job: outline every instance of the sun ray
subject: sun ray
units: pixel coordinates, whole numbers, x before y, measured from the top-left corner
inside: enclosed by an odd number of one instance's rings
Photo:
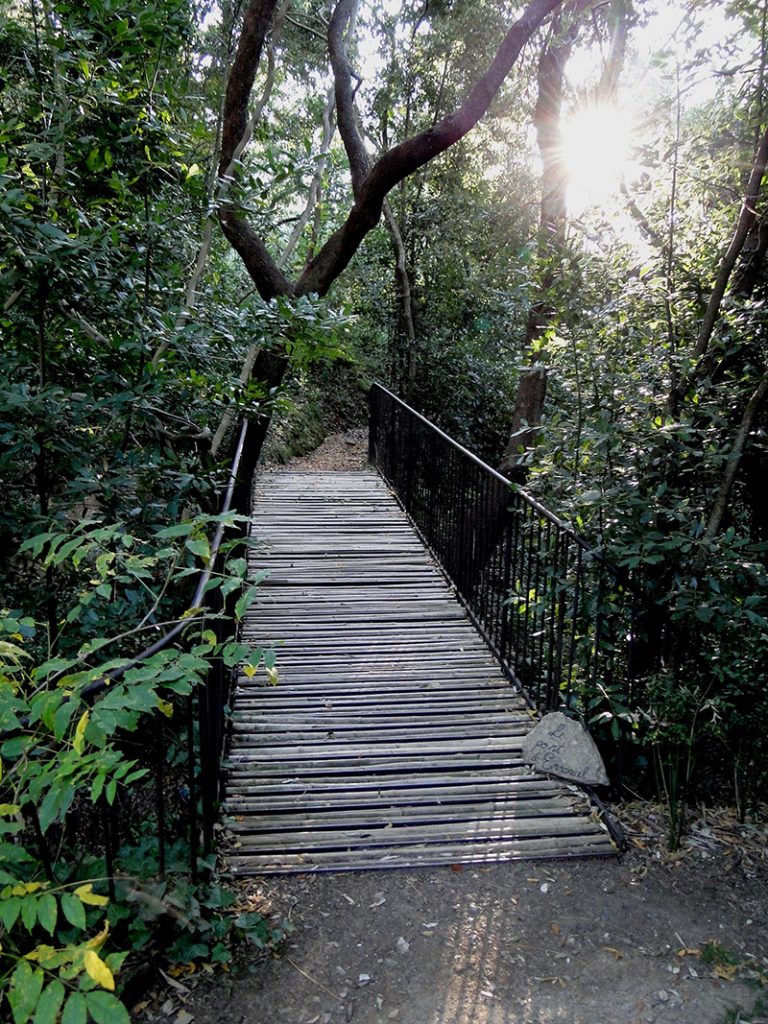
[[[632,131],[631,116],[612,105],[602,104],[586,104],[579,107],[566,119],[561,131],[562,149],[567,168],[568,185],[567,198],[569,213],[578,216],[591,206],[604,204],[619,191],[621,180],[629,171]]]

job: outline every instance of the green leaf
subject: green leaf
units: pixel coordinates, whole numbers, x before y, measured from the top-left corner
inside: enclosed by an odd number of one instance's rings
[[[87,1004],[85,995],[79,992],[73,992],[69,996],[64,1007],[61,1019],[61,1024],[87,1024]]]
[[[91,799],[93,803],[97,802],[102,792],[106,779],[104,772],[99,772],[94,779],[91,788]]]
[[[54,979],[46,986],[39,1000],[34,1018],[34,1024],[55,1024],[66,993],[63,984],[58,979]]]
[[[0,901],[0,919],[6,931],[10,931],[18,919],[21,909],[22,901],[20,897],[13,896]]]
[[[86,915],[83,903],[74,895],[70,893],[66,893],[61,896],[61,908],[66,919],[75,927],[81,930],[85,930],[86,926]]]
[[[77,706],[77,702],[71,699],[64,702],[57,710],[53,719],[53,732],[56,740],[60,741],[66,733],[71,718]]]
[[[111,993],[103,991],[94,991],[86,994],[87,1009],[96,1024],[130,1024],[130,1019],[127,1011],[123,1004]]]
[[[21,912],[21,919],[24,926],[28,932],[32,931],[37,921],[37,915],[38,899],[32,896],[23,897]]]
[[[235,616],[238,621],[242,619],[250,605],[257,595],[257,589],[251,586],[239,597],[235,605]]]
[[[51,893],[45,893],[39,898],[37,910],[38,918],[40,925],[52,936],[55,930],[58,916],[58,907],[56,899]]]
[[[193,522],[184,522],[158,531],[155,535],[156,538],[169,538],[187,536],[191,533],[195,525]]]
[[[21,959],[13,973],[7,995],[12,1011],[14,1024],[25,1024],[29,1020],[37,1005],[44,981],[44,972],[39,968],[33,970],[28,961]]]
[[[189,551],[207,561],[210,557],[210,546],[207,538],[190,538],[185,541],[185,545]]]

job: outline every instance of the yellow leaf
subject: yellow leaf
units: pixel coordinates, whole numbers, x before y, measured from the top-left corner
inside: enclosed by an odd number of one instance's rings
[[[80,886],[76,889],[74,894],[84,903],[94,906],[103,906],[108,904],[108,898],[97,894],[93,893],[92,888],[92,884],[88,883]]]
[[[268,683],[273,686],[278,684],[279,678],[277,669],[273,667],[267,667],[266,672],[268,679]]]
[[[91,715],[87,709],[81,717],[77,725],[73,741],[73,747],[78,754],[82,753],[84,745],[84,735]]]
[[[93,950],[90,949],[85,952],[84,959],[84,967],[89,976],[98,984],[103,988],[114,992],[115,985],[114,978],[111,971],[108,967]]]
[[[173,706],[171,703],[158,698],[157,706],[159,711],[164,715],[170,719],[173,715],[174,711]]]
[[[257,670],[257,666],[250,664],[243,664],[243,671],[247,678],[252,678],[256,674]]]
[[[33,950],[26,954],[25,953],[24,959],[31,961],[47,960],[52,955],[56,952],[52,946],[43,944],[38,946]]]
[[[42,883],[38,882],[30,882],[28,883],[22,883],[13,887],[12,891],[12,895],[17,896],[23,896],[37,891],[42,888]]]
[[[109,931],[109,923],[107,919],[105,919],[104,926],[98,934],[90,939],[86,944],[86,949],[96,950],[101,948],[108,937]]]
[[[0,816],[8,816],[17,814],[19,811],[19,805],[15,804],[6,804],[0,804]]]

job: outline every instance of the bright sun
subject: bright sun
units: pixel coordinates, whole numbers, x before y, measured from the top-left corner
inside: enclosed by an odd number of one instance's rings
[[[612,106],[601,105],[581,106],[565,120],[562,131],[563,154],[567,163],[568,185],[567,200],[570,213],[577,216],[593,205],[601,205],[618,192],[623,175],[627,174],[629,165],[631,127],[630,118]]]

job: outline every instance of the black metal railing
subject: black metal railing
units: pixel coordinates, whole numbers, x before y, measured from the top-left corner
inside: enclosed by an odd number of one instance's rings
[[[85,814],[90,820],[66,824],[65,829],[87,836],[91,852],[102,850],[110,892],[114,895],[117,856],[124,841],[135,839],[137,827],[153,838],[151,858],[162,878],[171,859],[196,879],[201,865],[212,850],[222,786],[222,760],[232,671],[219,656],[210,659],[206,678],[187,696],[175,698],[173,718],[171,722],[159,712],[145,716],[140,730],[123,734],[120,741],[129,757],[148,770],[144,781],[133,784],[110,803],[103,794],[92,816],[82,805],[69,814]],[[245,540],[249,523],[228,526],[220,520],[210,544],[210,554],[197,579],[195,590],[187,609],[166,632],[142,652],[87,687],[82,694],[89,702],[97,702],[100,695],[156,654],[185,642],[184,632],[204,617],[206,628],[213,630],[220,645],[231,635],[236,591],[223,598],[221,588],[209,586],[215,573],[219,572],[223,541]],[[243,420],[234,436],[234,452],[220,496],[219,517],[231,512],[250,517],[252,481],[267,424],[265,419]],[[34,830],[46,872],[53,881],[55,868],[48,839],[40,831],[35,807],[25,807],[24,812]]]
[[[136,744],[139,761],[149,765],[154,804],[153,828],[156,833],[158,873],[165,874],[169,839],[180,840],[190,875],[196,880],[201,857],[211,854],[223,783],[221,768],[226,731],[226,709],[229,703],[232,672],[221,657],[212,657],[204,683],[180,701],[184,719],[183,734],[176,732],[175,741],[183,754],[173,779],[168,761],[167,724],[159,714],[138,743],[131,733],[126,738],[128,744]],[[232,634],[232,612],[238,592],[231,592],[223,599],[221,589],[209,587],[214,574],[220,570],[222,541],[248,537],[249,523],[232,528],[219,521],[210,545],[210,556],[200,573],[188,609],[164,635],[94,688],[93,697],[105,687],[157,653],[176,645],[193,620],[207,615],[206,626],[213,630],[220,645]],[[244,418],[234,433],[234,453],[220,498],[219,517],[232,513],[250,517],[253,476],[268,424],[263,418],[252,420]],[[103,807],[105,853],[108,877],[114,877],[114,858],[120,844],[120,820],[115,807]],[[175,804],[172,815],[168,804]]]
[[[518,683],[533,705],[542,710],[562,708],[591,713],[602,704],[608,707],[615,684],[621,684],[622,701],[632,701],[650,651],[644,635],[652,608],[626,575],[529,494],[503,477],[382,386],[375,383],[370,392],[369,457],[395,491],[404,508],[445,571],[509,678]]]

